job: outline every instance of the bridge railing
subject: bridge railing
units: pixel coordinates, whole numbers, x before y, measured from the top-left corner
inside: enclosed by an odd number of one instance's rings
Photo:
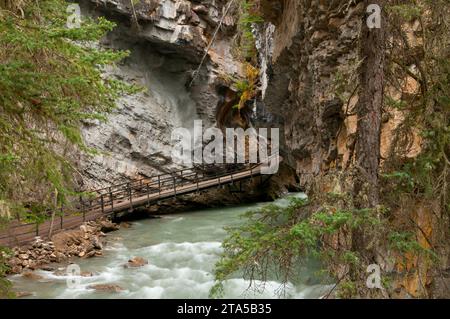
[[[115,212],[115,205],[128,201],[130,203],[129,207],[133,208],[133,199],[146,196],[148,198],[152,195],[173,190],[173,196],[177,196],[177,188],[181,190],[182,186],[197,184],[197,190],[199,184],[204,181],[218,179],[220,184],[220,178],[227,176],[233,181],[235,175],[241,172],[250,170],[250,177],[259,174],[256,168],[262,164],[246,164],[242,166],[232,167],[217,167],[217,165],[212,164],[190,169],[184,169],[130,181],[95,190],[89,193],[94,196],[81,195],[77,202],[72,203],[70,206],[62,207],[54,214],[54,219],[52,224],[44,223],[27,223],[13,222],[8,225],[7,229],[0,229],[0,245],[12,246],[21,243],[32,241],[35,236],[42,236],[47,237],[61,230],[75,227],[86,221],[109,215]]]
[[[244,171],[243,168],[232,170],[232,171],[225,169],[214,174],[208,174],[190,169],[185,169],[173,172],[169,174],[163,174],[148,178],[140,179],[132,182],[119,184],[109,188],[104,188],[95,192],[98,194],[94,199],[81,199],[81,207],[83,211],[99,211],[105,214],[114,212],[114,206],[124,201],[132,202],[132,199],[141,196],[148,196],[162,193],[169,190],[173,190],[174,195],[176,196],[177,188],[181,188],[186,185],[200,183],[205,180],[216,179],[226,176],[233,178],[233,174]],[[250,170],[259,166],[259,164],[249,164],[244,170]]]

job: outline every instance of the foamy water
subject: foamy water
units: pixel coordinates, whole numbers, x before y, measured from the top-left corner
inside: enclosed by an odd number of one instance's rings
[[[11,277],[17,290],[33,292],[32,298],[143,298],[151,299],[160,298],[208,298],[210,290],[214,283],[213,269],[222,251],[221,242],[226,235],[223,227],[241,223],[240,215],[247,210],[262,204],[256,204],[237,208],[213,209],[167,216],[160,219],[145,220],[134,223],[130,229],[123,229],[108,236],[108,243],[103,256],[90,259],[74,259],[73,262],[78,264],[83,272],[91,272],[95,275],[91,277],[71,276],[59,276],[47,271],[35,271],[44,278],[36,281],[18,276]],[[256,282],[257,289],[248,289],[249,282],[238,275],[224,283],[224,298],[280,298],[280,283],[276,281]],[[305,269],[299,273],[298,283],[286,285],[282,298],[317,298],[326,293],[329,287],[310,283],[313,279],[313,269]],[[117,293],[98,292],[87,287],[97,284],[116,284],[125,290]],[[143,267],[127,269],[122,266],[131,258],[137,256],[147,259],[149,263]],[[278,204],[285,205],[287,201],[279,200]],[[67,281],[77,284],[67,286]],[[57,265],[63,269],[66,265]],[[308,285],[301,282],[309,282]]]

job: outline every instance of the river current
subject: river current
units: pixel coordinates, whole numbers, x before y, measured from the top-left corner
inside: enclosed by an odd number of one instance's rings
[[[264,202],[255,204],[228,208],[220,208],[186,212],[172,215],[166,215],[158,219],[150,219],[133,222],[131,228],[121,230],[108,234],[108,241],[103,256],[89,259],[74,259],[73,262],[79,265],[81,272],[90,272],[94,275],[90,277],[76,276],[62,276],[51,272],[40,270],[35,272],[43,278],[36,280],[17,275],[9,277],[17,291],[33,292],[31,298],[192,298],[208,298],[210,289],[214,284],[213,268],[222,251],[221,242],[227,236],[224,227],[242,224],[241,215],[248,210],[265,204]],[[312,284],[314,276],[314,269],[303,269],[299,274],[299,280],[294,284],[288,284],[284,290],[284,294],[280,296],[280,283],[275,280],[265,283],[264,289],[248,289],[249,282],[238,275],[224,283],[224,298],[318,298],[327,292],[328,287],[320,284]],[[116,284],[125,290],[116,293],[100,292],[88,287],[97,284]],[[124,268],[123,265],[131,258],[136,256],[142,257],[148,260],[148,264],[140,268]],[[279,205],[287,205],[286,199],[280,199],[275,202]],[[64,265],[57,265],[63,273]],[[300,193],[290,196],[305,196]]]

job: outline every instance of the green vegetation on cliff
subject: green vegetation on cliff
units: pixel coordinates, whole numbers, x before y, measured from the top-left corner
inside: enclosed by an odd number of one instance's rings
[[[261,16],[258,11],[258,2],[254,0],[240,0],[239,12],[239,16],[238,27],[240,36],[239,41],[239,46],[242,57],[246,60],[255,62],[257,53],[257,50],[255,44],[255,38],[253,33],[253,29],[254,25],[260,23],[265,22]]]

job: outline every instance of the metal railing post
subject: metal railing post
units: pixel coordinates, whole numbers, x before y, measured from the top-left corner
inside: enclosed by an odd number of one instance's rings
[[[153,201],[159,204],[160,198],[157,198],[157,194],[161,195],[163,186],[167,192],[170,198],[170,181],[173,180],[173,194],[176,198],[179,194],[183,194],[183,185],[190,185],[186,193],[200,191],[200,182],[207,182],[208,184],[202,186],[208,188],[212,183],[212,187],[217,183],[218,187],[224,187],[231,183],[236,187],[239,182],[239,191],[242,191],[242,187],[243,179],[248,179],[248,174],[244,178],[238,174],[244,174],[250,170],[250,176],[253,182],[255,177],[260,177],[260,182],[264,184],[267,180],[261,175],[258,164],[246,166],[244,169],[239,169],[220,171],[222,173],[208,174],[200,170],[196,171],[188,169],[170,173],[157,175],[151,178],[151,182],[147,182],[143,179],[104,188],[102,192],[98,191],[96,199],[90,196],[86,198],[83,194],[79,195],[80,207],[82,211],[82,218],[84,223],[94,210],[98,211],[99,199],[101,203],[101,212],[104,214],[109,213],[108,196],[111,203],[111,212],[116,217],[117,212],[114,212],[114,199],[118,197],[118,200],[129,198],[131,210],[133,209],[133,188],[136,183],[136,190],[140,187],[136,197],[145,196],[143,192],[147,192],[147,206]],[[47,228],[47,222],[42,229],[39,223],[30,223],[26,232],[28,237],[17,241],[21,244],[34,234],[39,237],[41,231]],[[56,209],[60,211],[60,218],[59,222],[62,230],[65,225],[64,214],[64,207],[62,206]],[[158,194],[154,189],[155,181],[156,176],[158,179]],[[15,242],[13,234],[9,229],[10,234],[8,240]],[[155,194],[154,198],[150,198],[150,194]],[[234,175],[240,176],[236,180]],[[67,209],[69,217],[71,212]],[[125,193],[122,189],[126,186]],[[195,178],[194,182],[191,177]],[[71,224],[69,220],[68,226]],[[227,173],[222,175],[225,171]]]
[[[61,217],[65,216],[64,215],[63,205],[61,205],[60,209],[60,213]],[[61,225],[61,229],[63,229],[63,220],[62,220]],[[60,218],[62,219],[64,218]]]
[[[130,205],[131,210],[133,208],[132,197],[132,192],[131,188],[130,183],[127,183],[127,189],[129,197]]]
[[[81,194],[79,197],[80,204],[80,208],[83,216],[83,222],[85,222],[85,211],[86,211],[82,196]],[[61,230],[63,227],[63,217],[62,219],[63,214],[61,212]]]
[[[101,201],[101,206],[102,214],[104,214],[104,197],[103,196],[105,195],[102,194],[100,199]]]
[[[112,191],[111,187],[109,187],[109,194],[111,205],[111,211],[114,212],[114,202],[113,198]]]
[[[199,192],[199,183],[198,172],[196,172],[196,180],[197,192]]]
[[[177,177],[173,176],[174,187],[174,191],[175,197],[177,196],[176,187],[176,178]]]
[[[158,175],[158,185],[159,195],[161,195],[161,175]]]

